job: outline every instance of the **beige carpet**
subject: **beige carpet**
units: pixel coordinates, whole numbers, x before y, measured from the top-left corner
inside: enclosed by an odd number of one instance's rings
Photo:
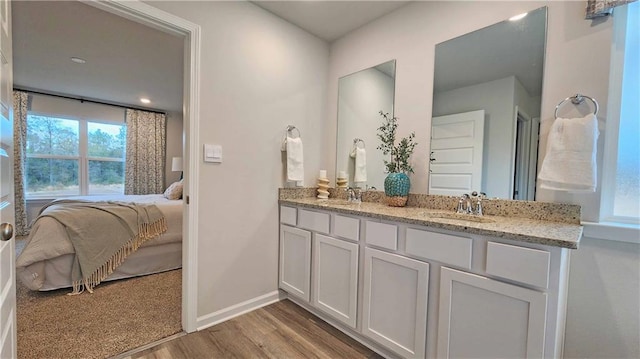
[[[70,289],[64,289],[48,292],[32,292],[21,284],[17,283],[17,303],[18,355],[19,359],[36,358],[103,358],[113,356],[174,334],[181,331],[181,269],[167,272],[130,279],[101,283],[95,290],[93,294],[85,293],[75,296],[66,296]]]

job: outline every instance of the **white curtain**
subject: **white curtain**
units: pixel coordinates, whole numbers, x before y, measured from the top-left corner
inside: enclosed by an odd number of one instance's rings
[[[26,155],[27,137],[27,114],[29,107],[29,101],[30,97],[27,92],[15,91],[13,93],[14,119],[13,127],[14,135],[13,133],[14,149],[13,153],[14,159],[14,167],[15,225],[17,235],[27,235],[29,232],[29,224],[27,220],[25,189]]]
[[[126,123],[127,127],[126,146],[125,187],[125,194],[158,194],[164,191],[166,124],[166,115],[164,114],[130,109],[126,109]]]

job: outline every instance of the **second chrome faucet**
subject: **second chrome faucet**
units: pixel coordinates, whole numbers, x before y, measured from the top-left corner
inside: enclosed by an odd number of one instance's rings
[[[482,200],[486,198],[486,194],[483,192],[479,192],[474,191],[470,194],[464,194],[459,198],[456,213],[463,214],[468,214],[473,215],[482,216],[483,214]],[[473,203],[475,198],[475,207]]]

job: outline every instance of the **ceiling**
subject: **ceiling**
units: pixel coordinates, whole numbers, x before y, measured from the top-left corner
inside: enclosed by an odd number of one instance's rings
[[[16,88],[69,96],[121,105],[165,111],[182,111],[183,39],[137,23],[98,9],[78,1],[13,1],[12,6],[14,82]],[[404,5],[405,1],[253,1],[259,6],[327,41],[332,41],[355,29]],[[87,60],[83,65],[71,62],[71,57],[77,57]],[[150,98],[151,104],[143,104],[138,100],[142,97]]]
[[[252,1],[258,6],[272,13],[329,42],[333,41],[356,29],[401,7],[410,1]]]
[[[148,27],[76,1],[12,1],[14,87],[101,101],[116,104],[167,111],[182,111],[183,39]],[[71,61],[70,57],[78,57],[86,60],[85,64],[77,64]],[[138,101],[142,96],[150,99],[151,103],[146,105]]]
[[[183,39],[114,15],[78,1],[13,1],[12,6],[14,74],[14,86],[19,88],[158,110],[181,112],[182,106]],[[323,39],[331,41],[408,3],[403,1],[254,1],[255,4]],[[527,78],[541,78],[543,58],[530,56],[531,52],[521,47],[533,43],[531,35],[539,34],[544,28],[532,29],[522,23],[518,30],[509,34],[496,31],[488,35],[499,48],[488,52],[472,54],[474,50],[486,50],[486,46],[478,46],[480,33],[469,35],[465,50],[438,44],[445,53],[453,54],[443,63],[455,63],[451,71],[435,76],[436,91],[459,87],[472,83],[480,83],[484,79],[474,78],[460,69],[481,67],[484,62],[499,64],[507,57],[488,56],[508,48],[509,57],[519,57],[524,61],[515,61],[526,65],[518,69],[507,69],[506,65],[494,66],[495,71],[504,70],[521,73],[519,78],[531,93],[539,92],[540,80],[528,82]],[[88,62],[76,65],[70,57],[80,57]],[[146,105],[138,101],[142,97],[150,98],[151,103]],[[475,73],[498,78],[484,70]],[[462,52],[466,53],[464,57],[454,56]],[[545,46],[543,41],[536,46]]]

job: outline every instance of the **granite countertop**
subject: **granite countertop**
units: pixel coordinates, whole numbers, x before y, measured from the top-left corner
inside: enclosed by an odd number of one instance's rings
[[[555,222],[528,218],[488,215],[478,218],[470,218],[471,215],[457,214],[450,210],[436,209],[421,207],[390,207],[383,203],[371,202],[365,202],[354,204],[342,199],[334,199],[322,200],[310,197],[302,198],[280,198],[279,203],[285,205],[292,205],[366,217],[384,220],[393,221],[473,234],[492,236],[512,240],[573,249],[577,249],[583,232],[583,227],[577,223]]]

